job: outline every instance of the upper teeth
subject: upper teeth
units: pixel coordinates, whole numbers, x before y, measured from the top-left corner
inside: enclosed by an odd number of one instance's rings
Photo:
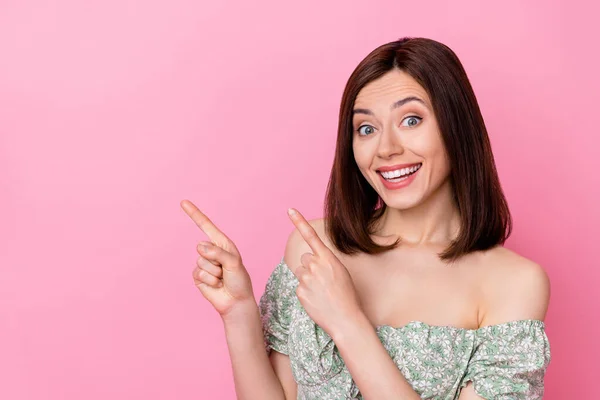
[[[381,174],[382,174],[384,178],[389,179],[406,175],[415,171],[420,168],[421,164],[420,164],[410,167],[404,168],[392,171],[382,171]]]

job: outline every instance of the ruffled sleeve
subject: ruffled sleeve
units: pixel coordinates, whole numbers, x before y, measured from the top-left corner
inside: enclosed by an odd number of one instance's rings
[[[468,364],[466,372],[460,384],[460,388],[465,387],[469,381],[473,381],[474,389],[477,394],[485,399],[504,400],[514,399],[533,400],[542,399],[544,392],[544,377],[547,367],[551,360],[549,340],[545,332],[544,322],[539,320],[520,320],[481,328],[476,331],[475,347]]]
[[[293,299],[296,295],[295,288],[292,284],[293,273],[289,269],[282,258],[279,263],[272,272],[267,281],[264,293],[259,300],[259,309],[261,318],[265,348],[268,354],[273,349],[283,354],[289,355],[288,344],[289,327],[291,319],[291,311],[293,303]]]

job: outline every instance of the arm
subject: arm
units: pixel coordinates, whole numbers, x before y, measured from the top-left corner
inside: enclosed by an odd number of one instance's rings
[[[292,374],[291,366],[289,356],[280,353],[276,351],[271,351],[270,358],[271,364],[283,387],[285,394],[285,399],[289,400],[293,400],[297,399],[297,384]]]
[[[244,308],[236,311],[236,315],[229,315],[223,318],[225,334],[233,370],[234,385],[238,399],[243,400],[255,399],[282,400],[295,398],[294,388],[291,384],[290,377],[294,383],[288,357],[273,351],[270,358],[265,350],[262,329],[258,307],[255,303],[248,303]]]
[[[233,369],[234,382],[238,399],[254,399],[285,400],[285,393],[290,392],[289,374],[284,362],[279,358],[272,357],[276,362],[271,364],[265,348],[260,311],[253,294],[252,284],[248,273],[243,265],[238,249],[230,239],[212,223],[210,219],[188,200],[183,200],[180,205],[186,213],[209,238],[210,242],[202,242],[196,247],[200,256],[197,261],[197,266],[192,273],[196,285],[202,294],[222,317],[228,347]],[[283,387],[278,375],[285,380]]]
[[[330,335],[337,347],[352,377],[365,399],[417,400],[421,398],[406,380],[379,339],[373,326],[357,304],[358,298],[348,295],[355,292],[350,275],[325,243],[329,243],[323,228],[322,220],[313,220],[309,223],[297,210],[291,217],[297,229],[291,233],[286,248],[285,258],[300,282],[297,291],[298,297],[311,318]]]
[[[469,382],[466,387],[462,389],[458,398],[458,400],[485,400],[485,399],[477,394],[476,393],[472,382]]]
[[[374,328],[364,314],[360,313],[357,318],[352,320],[346,327],[339,327],[331,336],[337,347],[352,377],[365,399],[416,400],[421,398],[407,381],[380,341]]]

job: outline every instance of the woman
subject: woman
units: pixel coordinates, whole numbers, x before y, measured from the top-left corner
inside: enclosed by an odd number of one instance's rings
[[[358,66],[349,79],[342,98],[336,152],[326,196],[324,218],[308,221],[292,208],[290,217],[296,228],[289,237],[283,257],[270,276],[258,305],[253,295],[251,281],[234,244],[188,200],[181,205],[211,240],[206,250],[199,247],[198,267],[192,272],[199,289],[223,317],[231,357],[237,394],[240,399],[494,399],[541,399],[544,391],[544,375],[550,360],[550,347],[544,323],[550,292],[548,277],[541,266],[502,246],[512,230],[510,214],[498,178],[484,121],[466,73],[453,51],[441,43],[426,38],[405,38],[376,48]]]

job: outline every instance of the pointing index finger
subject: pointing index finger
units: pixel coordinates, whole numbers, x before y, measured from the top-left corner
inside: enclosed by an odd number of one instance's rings
[[[206,235],[210,238],[213,243],[225,242],[229,241],[227,237],[213,224],[211,220],[196,207],[193,203],[188,200],[183,200],[180,204],[183,209],[186,213]]]
[[[302,215],[296,209],[290,208],[288,212],[290,218],[306,242],[312,250],[315,255],[319,256],[323,256],[329,252],[329,248],[324,244],[314,229]]]

